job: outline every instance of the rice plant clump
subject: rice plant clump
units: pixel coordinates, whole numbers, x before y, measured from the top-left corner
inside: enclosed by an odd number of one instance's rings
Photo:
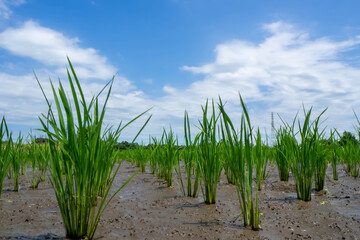
[[[338,180],[338,165],[340,161],[340,153],[341,155],[340,148],[338,142],[335,137],[335,133],[337,133],[335,129],[335,131],[330,130],[330,137],[328,143],[329,144],[328,149],[328,154],[332,169],[333,175],[333,180]]]
[[[184,161],[185,166],[186,178],[186,190],[187,196],[192,197],[197,197],[198,195],[199,190],[200,174],[200,169],[197,160],[197,146],[198,138],[199,134],[194,140],[192,140],[191,135],[191,131],[188,113],[185,110],[184,121],[185,147],[182,152],[182,156]],[[195,177],[193,185],[192,184],[192,176],[195,175]]]
[[[301,125],[300,119],[298,122],[300,143],[298,145],[294,140],[287,145],[290,151],[291,149],[294,153],[294,158],[291,162],[291,169],[294,175],[296,187],[297,197],[302,200],[307,201],[311,201],[311,192],[313,177],[315,172],[317,168],[316,163],[319,160],[318,157],[323,154],[321,153],[322,149],[318,147],[320,143],[322,136],[322,131],[319,130],[319,125],[320,117],[325,113],[326,109],[317,117],[311,122],[310,118],[312,112],[312,108],[307,112],[306,112],[304,108],[304,121]],[[293,139],[295,139],[295,133],[293,133]]]
[[[84,94],[70,60],[68,59],[70,68],[67,72],[71,93],[69,98],[59,80],[59,90],[56,91],[54,86],[50,79],[56,109],[51,105],[42,88],[37,78],[37,80],[49,107],[48,114],[39,118],[42,125],[42,131],[46,133],[49,139],[50,155],[50,165],[51,183],[53,187],[63,220],[66,232],[67,238],[83,238],[92,239],[99,222],[102,213],[111,200],[130,180],[137,172],[128,179],[111,197],[107,198],[110,189],[120,166],[118,165],[113,175],[111,175],[115,162],[111,157],[117,141],[123,128],[141,116],[144,112],[124,126],[119,125],[115,130],[111,128],[103,129],[103,124],[106,107],[111,91],[113,79],[106,85],[97,96],[86,102]],[[109,88],[103,106],[99,105],[99,96],[107,86]],[[76,108],[73,113],[73,106]]]
[[[170,127],[170,131],[168,133],[164,128],[163,135],[163,144],[161,150],[164,152],[162,156],[163,156],[165,179],[168,185],[168,187],[172,187],[173,186],[172,182],[173,170],[174,168],[179,166],[179,153],[178,140],[171,128]],[[181,172],[177,171],[178,175]],[[180,179],[181,181],[181,176]]]
[[[293,126],[288,126],[290,125],[285,124],[285,126],[281,126],[276,132],[276,142],[274,147],[275,151],[275,159],[277,166],[279,174],[280,181],[288,181],[289,177],[290,166],[290,162],[293,154],[292,149],[288,147],[291,142],[296,140],[292,137],[292,132]]]
[[[48,145],[47,143],[40,145],[42,144],[37,143],[34,137],[30,135],[31,143],[26,147],[28,147],[27,152],[27,157],[30,162],[32,170],[32,177],[31,186],[33,189],[37,188],[40,182],[45,181],[46,177],[46,171],[48,166],[48,162],[49,156],[48,157],[49,150]]]
[[[267,145],[263,142],[261,136],[260,129],[258,128],[256,132],[255,142],[256,144],[254,147],[254,160],[256,172],[256,176],[257,188],[260,192],[261,188],[261,183],[266,177],[267,173],[266,169],[268,162],[270,154],[270,150]]]
[[[20,133],[17,142],[10,141],[9,144],[11,149],[10,151],[11,165],[14,181],[14,191],[18,191],[19,189],[19,180],[20,172],[22,164],[22,154],[23,156],[22,145],[23,138]]]
[[[314,164],[315,170],[314,179],[315,177],[315,189],[316,191],[320,191],[324,189],[326,172],[327,166],[327,161],[326,157],[328,156],[328,149],[326,146],[326,141],[324,141],[322,135],[324,134],[320,134],[319,139],[319,140],[315,142],[314,151],[315,149],[316,156]]]
[[[215,115],[215,111],[214,102],[212,101],[211,109],[209,110],[208,100],[203,108],[202,106],[203,115],[202,120],[199,120],[200,128],[201,131],[199,136],[198,153],[198,165],[200,169],[201,175],[202,180],[204,184],[202,190],[205,202],[208,204],[212,204],[216,202],[216,198],[217,184],[220,179],[221,166],[222,167],[219,157],[220,156],[219,151],[217,137],[217,121],[218,119]],[[211,116],[208,119],[208,110]]]
[[[6,122],[4,116],[0,124],[0,200],[3,186],[3,183],[10,165],[11,160],[10,157],[11,145],[12,139],[11,135],[8,130]]]
[[[244,224],[246,226],[251,226],[253,230],[260,230],[260,220],[259,222],[260,213],[258,207],[258,186],[256,186],[255,195],[253,192],[253,171],[256,166],[254,158],[254,151],[261,151],[261,145],[257,145],[258,149],[254,150],[253,144],[254,146],[252,128],[245,104],[240,95],[240,101],[242,106],[243,112],[240,125],[240,133],[236,130],[230,118],[224,109],[224,105],[220,98],[219,108],[222,116],[221,131],[226,152],[225,159],[233,175]],[[256,140],[260,140],[259,135]],[[260,174],[261,170],[257,172]]]

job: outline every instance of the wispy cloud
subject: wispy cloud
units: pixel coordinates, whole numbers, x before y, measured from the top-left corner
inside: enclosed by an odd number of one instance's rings
[[[0,0],[0,18],[8,19],[11,15],[13,13],[10,7],[11,6],[18,6],[23,4],[27,1],[23,0]]]

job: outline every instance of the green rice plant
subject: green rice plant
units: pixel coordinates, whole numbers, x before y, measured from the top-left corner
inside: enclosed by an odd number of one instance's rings
[[[220,159],[222,160],[222,168],[229,184],[231,184],[235,185],[235,180],[233,175],[231,171],[231,169],[227,161],[226,160],[228,156],[227,155],[226,147],[222,139],[219,144]]]
[[[133,174],[114,194],[108,197],[111,186],[120,167],[120,163],[116,168],[114,174],[110,176],[115,163],[110,157],[122,130],[145,113],[141,114],[123,126],[119,125],[116,129],[109,128],[103,129],[106,106],[111,93],[113,78],[101,91],[87,103],[78,79],[71,63],[68,58],[70,70],[67,71],[68,79],[71,91],[70,97],[68,97],[60,80],[57,92],[51,80],[50,81],[55,103],[55,111],[48,100],[38,79],[37,80],[49,107],[48,114],[39,117],[42,127],[41,131],[45,132],[49,138],[51,183],[53,187],[63,220],[67,238],[83,238],[92,239],[98,225],[101,215],[112,199],[137,173]],[[109,87],[104,103],[100,108],[99,97],[106,87]],[[143,126],[135,138],[139,135],[144,126]],[[75,105],[75,113],[71,110]]]
[[[5,118],[3,117],[1,122],[0,125],[0,200],[3,186],[3,183],[7,173],[10,166],[11,160],[10,156],[12,137],[8,130]],[[7,140],[7,142],[4,141]]]
[[[41,153],[41,157],[42,157],[40,161],[39,162],[38,166],[41,176],[41,181],[45,181],[46,180],[46,176],[49,164],[50,154],[50,148],[48,143],[44,143],[46,144],[41,144],[39,147]]]
[[[314,165],[315,169],[314,173],[315,183],[315,189],[316,191],[320,191],[324,189],[326,172],[327,166],[327,161],[326,157],[328,156],[328,150],[325,145],[326,143],[323,139],[323,133],[319,133],[319,138],[314,144],[314,150],[316,155],[314,160]]]
[[[351,170],[351,176],[356,177],[354,178],[359,177],[360,167],[360,153],[359,144],[356,146],[353,147],[356,148],[357,152],[356,160],[354,160],[352,169]],[[357,125],[354,125],[355,130],[358,134],[359,139],[360,141],[360,121],[358,117],[355,112],[356,111],[353,111],[357,121]]]
[[[119,162],[121,163],[122,162],[126,160],[129,160],[129,150],[124,150],[116,149],[114,155],[115,159]]]
[[[317,160],[319,150],[317,145],[320,140],[321,142],[321,133],[319,130],[319,125],[320,117],[325,113],[326,109],[312,122],[310,120],[312,109],[311,107],[307,113],[303,107],[305,119],[302,125],[299,119],[298,121],[300,144],[297,144],[296,141],[289,141],[287,144],[288,149],[294,152],[294,158],[291,162],[291,169],[294,175],[297,195],[298,198],[305,201],[311,201],[311,194],[312,182],[314,174],[316,168],[315,165]],[[296,139],[294,132],[293,134],[293,139]]]
[[[23,138],[20,133],[18,137],[17,143],[12,141],[8,143],[11,145],[11,149],[10,153],[11,161],[12,175],[14,179],[14,191],[18,191],[19,189],[19,180],[20,172],[22,164],[23,151],[22,150],[22,142]]]
[[[259,223],[260,213],[258,207],[258,189],[256,186],[256,193],[254,197],[253,188],[253,171],[255,166],[254,153],[252,129],[250,120],[247,109],[241,96],[239,95],[243,113],[241,117],[240,128],[240,133],[236,130],[230,118],[226,112],[223,103],[219,97],[219,108],[222,116],[221,127],[221,131],[226,151],[226,158],[225,160],[230,168],[235,180],[235,184],[244,224],[246,226],[250,226],[254,230],[260,230],[260,221]],[[259,135],[257,139],[259,142]]]
[[[156,150],[152,157],[156,159],[151,161],[156,161],[157,168],[157,174],[158,178],[163,179],[167,182],[168,187],[173,187],[172,182],[174,169],[178,176],[180,182],[182,191],[184,191],[184,187],[180,173],[180,153],[178,145],[178,140],[171,128],[168,134],[164,128],[163,134],[160,140],[153,139],[154,145],[157,144]]]
[[[216,202],[216,196],[217,184],[220,179],[221,167],[221,163],[219,158],[220,154],[219,153],[217,140],[216,136],[217,122],[218,119],[215,115],[214,101],[213,100],[210,112],[210,118],[207,117],[208,113],[208,101],[206,101],[205,107],[202,107],[203,114],[202,121],[199,120],[200,127],[201,131],[199,136],[198,157],[198,164],[200,169],[201,175],[202,180],[204,185],[202,189],[204,199],[206,204],[212,204]]]
[[[110,184],[112,180],[115,176],[116,172],[112,174],[113,169],[117,161],[114,154],[114,148],[120,135],[120,131],[119,133],[117,129],[115,132],[111,132],[111,129],[106,129],[103,134],[101,143],[98,146],[98,151],[97,153],[99,157],[96,164],[101,166],[101,170],[99,170],[99,174],[101,174],[99,177],[99,186],[98,197],[106,197],[106,192],[111,185]]]
[[[157,177],[160,179],[166,179],[167,169],[167,164],[166,162],[167,160],[165,156],[164,143],[164,131],[161,139],[158,140],[159,147],[157,148],[153,157],[156,159],[157,171]]]
[[[184,119],[185,147],[182,152],[184,161],[186,177],[186,183],[187,189],[186,187],[187,196],[192,197],[197,197],[198,195],[199,190],[200,174],[200,169],[198,165],[197,158],[197,150],[198,134],[192,142],[191,135],[191,131],[188,113],[185,111]],[[194,175],[195,177],[193,185],[192,184],[192,179]]]
[[[148,154],[147,150],[142,144],[135,149],[131,150],[132,159],[134,160],[136,166],[139,167],[141,172],[145,172],[146,170],[146,162],[148,158]]]
[[[45,181],[46,177],[46,173],[48,165],[49,153],[49,149],[48,144],[37,144],[34,137],[30,135],[31,142],[28,146],[28,154],[27,156],[30,161],[31,166],[32,170],[32,175],[31,186],[33,189],[37,188],[40,182]]]
[[[227,179],[227,181],[229,184],[233,184],[233,185],[235,184],[235,180],[234,177],[231,172],[230,166],[228,166],[228,164],[224,162],[223,165],[224,173]]]
[[[153,141],[151,136],[149,136],[149,142],[147,146],[145,146],[145,148],[147,152],[147,161],[148,167],[150,174],[155,174],[157,170],[156,158],[152,157],[155,155],[153,153],[154,149],[158,146],[153,144]]]
[[[291,126],[287,124],[283,124],[285,125],[280,127],[276,132],[276,142],[274,147],[275,151],[275,159],[279,173],[280,181],[288,181],[289,177],[290,165],[290,158],[291,160],[293,154],[292,149],[288,149],[288,145],[291,141],[295,141],[295,140],[292,135],[293,128],[294,126],[294,122],[292,126]]]
[[[41,176],[38,172],[38,163],[40,162],[40,158],[42,158],[41,153],[40,153],[38,144],[37,144],[34,139],[30,134],[31,141],[30,145],[28,149],[28,154],[27,156],[31,162],[32,175],[32,179],[31,186],[33,189],[37,188],[39,184],[41,181]]]
[[[158,173],[158,163],[160,147],[155,150],[156,146],[157,146],[162,142],[154,137],[151,138],[151,139],[152,145],[151,143],[150,148],[152,152],[151,158],[150,156],[149,161],[150,174],[154,174]]]
[[[254,160],[256,172],[257,189],[261,191],[261,181],[265,179],[267,174],[266,169],[268,163],[269,155],[269,149],[266,144],[262,141],[260,130],[259,127],[256,132],[255,140],[254,155]]]
[[[164,172],[165,174],[164,178],[167,183],[168,187],[172,187],[172,178],[174,167],[178,167],[179,169],[179,155],[178,140],[171,128],[168,134],[164,128],[163,137],[163,143],[162,150],[164,151],[162,157],[165,159],[163,159],[165,170]],[[182,179],[180,175],[180,180],[182,188],[183,189]],[[177,173],[179,174],[179,170]]]
[[[330,160],[331,165],[333,174],[333,180],[338,180],[338,170],[337,172],[338,165],[340,161],[340,147],[337,140],[336,139],[335,134],[336,132],[339,137],[339,135],[337,131],[330,130],[329,147],[328,155]]]
[[[360,151],[359,146],[357,142],[349,141],[342,146],[342,158],[345,165],[345,169],[344,167],[345,172],[355,178],[359,176],[359,168],[360,166],[359,161]]]

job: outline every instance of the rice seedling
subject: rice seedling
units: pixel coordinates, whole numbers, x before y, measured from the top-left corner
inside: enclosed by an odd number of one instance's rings
[[[158,140],[159,148],[157,148],[153,157],[156,159],[157,169],[157,176],[159,179],[163,179],[165,180],[167,172],[166,167],[167,166],[166,161],[165,152],[163,148],[164,148],[164,143],[163,141],[164,135],[162,135],[161,139]]]
[[[227,154],[226,148],[224,142],[223,144],[223,139],[222,139],[219,144],[219,150],[222,162],[222,168],[229,184],[231,184],[235,185],[235,180],[233,175],[232,174],[230,166],[228,165],[228,161],[226,161],[227,157],[228,157]]]
[[[152,144],[150,144],[150,148],[152,152],[152,154],[150,158],[149,159],[149,163],[150,173],[153,174],[157,173],[158,171],[158,162],[159,148],[155,150],[155,148],[159,145],[161,141],[156,139],[157,138],[153,137],[151,139]]]
[[[175,168],[176,174],[180,174],[179,169],[180,169],[179,165],[179,161],[180,155],[178,144],[178,140],[175,136],[171,128],[168,134],[164,128],[163,134],[160,140],[153,138],[154,145],[156,144],[155,152],[150,159],[154,162],[152,164],[157,166],[157,174],[158,178],[163,179],[167,182],[168,187],[173,187],[172,182],[173,171]],[[183,186],[181,177],[180,175],[181,184],[183,191]]]
[[[11,160],[10,157],[10,153],[11,147],[12,137],[8,130],[6,122],[4,116],[0,124],[0,200],[3,186],[3,183],[10,165]],[[4,141],[7,140],[7,142]]]
[[[328,153],[332,169],[333,176],[333,180],[338,180],[338,172],[337,170],[340,159],[340,147],[337,140],[336,141],[335,132],[338,136],[339,135],[337,131],[330,130],[329,146],[329,150]]]
[[[137,149],[130,150],[132,160],[135,162],[136,167],[139,167],[141,172],[145,172],[146,168],[147,158],[148,160],[148,153],[146,148],[142,145],[141,145],[136,148]]]
[[[103,123],[106,107],[112,88],[113,79],[103,88],[97,96],[92,97],[90,101],[86,102],[81,86],[70,60],[68,58],[69,68],[67,74],[71,91],[70,98],[66,93],[60,80],[57,92],[51,80],[50,80],[56,111],[52,107],[39,81],[35,75],[49,108],[47,116],[39,117],[42,127],[41,131],[47,134],[49,140],[50,156],[50,165],[51,183],[53,187],[63,220],[67,238],[83,238],[92,239],[98,225],[101,215],[112,199],[137,173],[133,174],[114,194],[108,197],[110,189],[121,164],[119,164],[111,177],[110,174],[116,163],[110,158],[122,130],[145,113],[141,114],[123,126],[119,125],[116,129],[108,128],[103,130]],[[99,102],[99,95],[108,87],[105,100],[101,109]],[[73,104],[75,108],[75,115],[72,109]],[[139,135],[144,125],[135,138]]]
[[[266,177],[267,171],[266,173],[266,168],[268,163],[269,155],[269,148],[267,148],[266,144],[263,143],[261,136],[260,129],[258,128],[256,132],[255,140],[254,155],[254,160],[256,172],[257,189],[261,191],[261,183]]]
[[[344,169],[347,174],[352,176],[355,177],[359,176],[359,168],[360,163],[358,163],[360,154],[359,143],[359,142],[354,135],[350,132],[344,131],[341,137],[340,136],[339,144],[341,147],[341,153],[340,153],[342,161],[344,165]],[[359,130],[358,126],[354,126],[355,130],[359,132]],[[354,113],[357,120],[358,121],[359,121],[356,114]]]
[[[97,153],[99,157],[96,164],[102,166],[98,174],[102,174],[99,177],[100,181],[99,182],[99,189],[98,196],[102,197],[106,196],[106,192],[112,179],[115,178],[115,172],[112,176],[112,172],[115,165],[116,161],[115,155],[113,154],[114,150],[114,145],[115,145],[120,134],[116,131],[111,133],[110,129],[106,129],[101,138],[102,140],[98,147],[99,148]]]
[[[356,160],[354,162],[353,167],[351,171],[351,176],[355,177],[359,177],[360,167],[360,154],[359,143],[356,147],[357,149],[357,153]],[[354,125],[355,130],[358,134],[359,139],[360,141],[360,121],[358,117],[355,112],[354,110],[353,112],[355,116],[357,121],[357,125]]]
[[[167,183],[168,187],[172,187],[172,176],[174,168],[175,167],[179,168],[179,155],[178,140],[171,128],[168,134],[164,128],[163,137],[163,145],[161,149],[163,152],[162,157],[164,158],[163,161],[165,169],[164,170],[165,175],[164,178]],[[183,189],[182,179],[180,175],[180,178],[182,189]],[[176,172],[179,174],[179,171]]]
[[[30,160],[31,161],[32,177],[32,181],[31,186],[33,189],[37,188],[41,180],[41,176],[37,176],[40,175],[37,173],[38,169],[38,165],[39,159],[41,156],[36,143],[32,137],[31,135],[31,142],[28,150],[28,154],[27,156]]]
[[[233,184],[233,185],[235,184],[235,180],[231,172],[230,167],[231,166],[226,165],[228,164],[224,162],[223,165],[224,173],[227,179],[227,181],[229,184]]]
[[[292,158],[293,153],[291,149],[288,148],[288,144],[292,141],[296,141],[295,140],[292,135],[293,128],[294,126],[294,122],[292,126],[291,126],[287,124],[283,124],[285,125],[280,127],[276,132],[276,143],[274,147],[275,151],[275,159],[277,166],[279,174],[280,181],[288,181],[289,177],[290,165],[290,161]]]
[[[359,176],[359,166],[360,168],[358,161],[360,154],[359,144],[357,142],[351,141],[347,141],[342,147],[342,158],[345,165],[345,169],[344,167],[345,172],[355,178]]]
[[[200,169],[197,163],[197,146],[198,138],[199,134],[194,141],[192,141],[191,136],[191,131],[188,113],[185,111],[184,119],[185,147],[182,152],[185,166],[186,178],[186,183],[187,189],[186,187],[187,196],[192,197],[197,197],[198,195],[199,189],[200,173]],[[192,176],[195,175],[194,183],[192,186]]]
[[[208,100],[205,105],[202,109],[203,113],[202,121],[199,120],[200,127],[201,131],[199,136],[198,157],[198,162],[201,174],[201,177],[204,185],[202,189],[204,199],[206,204],[212,204],[216,202],[216,196],[217,184],[220,178],[221,167],[221,163],[219,157],[218,145],[216,137],[217,121],[218,119],[215,115],[214,101],[213,100],[210,112],[210,118],[207,117],[208,113]]]
[[[327,166],[327,161],[326,157],[328,156],[327,150],[328,152],[328,150],[325,145],[326,143],[323,139],[323,133],[319,133],[319,138],[314,144],[314,150],[316,155],[314,163],[315,171],[314,170],[315,185],[315,189],[316,191],[320,191],[324,189],[326,172]]]
[[[32,177],[31,186],[33,189],[37,188],[40,182],[45,181],[46,175],[46,171],[47,169],[49,156],[48,151],[49,151],[48,144],[45,144],[41,145],[37,143],[36,142],[33,136],[30,135],[31,142],[28,146],[28,152],[27,156],[29,159],[31,164],[32,172]]]
[[[295,136],[295,133],[293,133],[293,140],[288,142],[287,146],[289,150],[294,152],[294,158],[291,162],[291,169],[294,175],[297,195],[298,198],[305,201],[311,201],[311,194],[312,182],[315,170],[315,162],[317,161],[318,151],[317,145],[321,138],[321,133],[319,130],[319,125],[320,117],[325,113],[326,109],[312,122],[310,120],[312,109],[311,107],[307,113],[303,107],[305,119],[302,125],[299,119],[298,121],[299,133],[300,140],[300,144],[297,144]]]
[[[240,125],[240,133],[237,132],[230,118],[226,112],[223,103],[219,97],[219,108],[222,116],[221,127],[221,131],[226,151],[226,160],[234,178],[239,202],[243,219],[244,225],[252,227],[253,230],[260,230],[260,224],[259,220],[260,214],[258,207],[258,195],[257,186],[255,197],[253,191],[253,168],[255,167],[252,129],[249,116],[245,105],[241,96],[239,94],[243,112]],[[261,138],[257,137],[258,141]]]
[[[23,138],[20,132],[17,142],[12,142],[14,141],[9,142],[9,143],[11,147],[10,155],[11,159],[11,166],[13,175],[12,176],[14,179],[14,191],[18,191],[19,189],[19,179],[22,160],[23,154],[22,146],[22,142]]]

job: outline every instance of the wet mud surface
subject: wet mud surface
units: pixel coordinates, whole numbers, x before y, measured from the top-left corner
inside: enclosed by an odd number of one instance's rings
[[[201,195],[197,198],[183,197],[178,182],[174,175],[174,188],[168,188],[166,182],[148,173],[139,173],[131,181],[112,201],[102,216],[97,230],[95,234],[95,239],[360,239],[360,180],[348,176],[339,167],[339,182],[332,181],[331,168],[328,169],[328,178],[325,183],[325,191],[312,193],[312,199],[309,203],[297,199],[294,182],[291,176],[289,182],[279,182],[277,169],[273,166],[268,179],[262,183],[262,190],[259,194],[259,209],[264,214],[260,217],[262,230],[254,231],[243,226],[239,204],[237,198],[235,186],[227,184],[224,175],[218,185],[217,198],[216,204],[208,205],[204,203]],[[19,193],[11,190],[13,184],[12,180],[6,179],[0,203],[0,239],[66,239],[65,232],[54,194],[49,181],[40,183],[39,188],[34,190],[29,188],[30,184],[26,177],[22,175]],[[119,186],[138,169],[124,161],[114,183],[113,189]]]

